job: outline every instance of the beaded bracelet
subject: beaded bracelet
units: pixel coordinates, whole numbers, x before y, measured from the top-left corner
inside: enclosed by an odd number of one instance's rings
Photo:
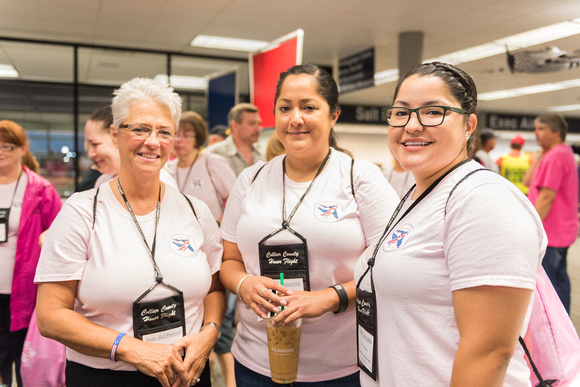
[[[111,348],[110,354],[110,358],[111,360],[116,362],[116,352],[119,344],[121,340],[126,334],[127,333],[119,333],[116,338]]]
[[[243,302],[245,301],[242,298],[240,293],[241,287],[243,283],[247,278],[253,276],[251,275],[246,275],[240,280],[237,286],[236,293],[237,298]]]

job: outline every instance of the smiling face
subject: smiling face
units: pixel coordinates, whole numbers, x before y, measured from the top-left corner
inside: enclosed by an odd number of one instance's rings
[[[288,157],[307,157],[315,160],[327,154],[329,146],[329,136],[331,128],[338,118],[339,112],[331,114],[327,101],[318,93],[318,85],[314,76],[305,74],[288,75],[281,86],[279,96],[275,104],[276,132],[280,141],[284,146]]]
[[[420,124],[416,114],[412,113],[409,121],[405,127],[388,127],[388,134],[389,145],[394,155],[405,169],[411,171],[418,182],[423,181],[429,182],[436,179],[458,163],[467,158],[466,135],[470,136],[476,127],[477,120],[474,114],[466,115],[448,111],[441,126],[425,127]],[[460,104],[451,94],[445,83],[436,76],[428,76],[412,75],[403,82],[393,104],[400,107],[415,108],[428,105],[437,105],[461,108]]]
[[[121,173],[126,172],[131,174],[146,175],[159,175],[161,169],[165,164],[171,152],[173,144],[173,140],[165,141],[160,141],[155,131],[145,139],[137,137],[131,133],[123,129],[116,131],[111,127],[111,132],[113,139],[119,150],[119,156],[121,163]],[[166,106],[150,100],[146,100],[137,103],[129,108],[129,115],[123,124],[141,124],[155,129],[164,128],[168,128],[175,131],[175,123],[171,115],[170,109]]]
[[[103,128],[104,123],[101,121],[88,120],[85,126],[85,138],[87,145],[87,153],[89,158],[96,163],[100,171],[104,174],[118,174],[118,163],[115,162],[116,157],[118,157],[118,151],[113,143],[110,133],[107,128],[106,132]]]

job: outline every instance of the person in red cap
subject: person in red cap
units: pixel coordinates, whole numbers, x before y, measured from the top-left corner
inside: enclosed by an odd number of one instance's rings
[[[512,182],[526,195],[529,189],[529,188],[523,184],[523,179],[528,168],[529,168],[531,161],[527,155],[520,153],[526,140],[518,134],[511,139],[510,144],[511,151],[496,160],[496,164],[499,168],[500,174]]]

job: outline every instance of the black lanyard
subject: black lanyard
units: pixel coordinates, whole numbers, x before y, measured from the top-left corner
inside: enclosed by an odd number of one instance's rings
[[[372,269],[379,249],[396,225],[394,224],[395,219],[401,210],[405,202],[415,187],[416,183],[405,195],[401,200],[390,219],[382,235],[376,245],[372,256],[368,261],[368,267],[359,280],[357,284],[358,289],[363,279],[370,270],[371,289],[373,294],[375,293],[372,273]],[[399,222],[415,208],[427,195],[431,193],[436,186],[448,175],[456,169],[470,161],[470,159],[466,159],[457,164],[434,182],[422,193],[416,201],[414,201],[398,220]]]
[[[11,208],[14,202],[15,195],[17,191],[18,186],[23,172],[23,169],[21,169],[21,170],[18,177],[16,181],[16,183],[12,197],[10,204],[9,209]]]
[[[283,186],[282,218],[282,227],[262,239],[261,243],[273,236],[282,230],[287,229],[302,240],[305,240],[302,236],[294,231],[290,226],[290,222],[299,207],[307,194],[311,188],[316,178],[321,172],[326,164],[331,154],[331,150],[330,147],[326,156],[319,167],[314,177],[305,191],[291,212],[289,217],[286,216],[285,197],[285,162],[286,156],[284,157],[283,162],[282,178]]]
[[[163,283],[163,277],[157,265],[155,260],[156,240],[157,228],[159,220],[160,212],[160,202],[161,184],[159,187],[159,193],[157,206],[156,210],[155,225],[154,237],[152,245],[152,248],[150,248],[147,242],[143,232],[129,203],[119,182],[119,178],[117,178],[117,186],[121,195],[124,200],[128,210],[129,211],[138,230],[145,244],[151,255],[155,272],[156,278],[156,283]]]
[[[200,153],[199,149],[198,152],[195,157],[189,168],[184,181],[183,186],[184,187],[180,187],[180,192],[184,193],[183,192],[193,166],[197,160]],[[178,177],[179,171],[179,165],[177,165],[176,172],[176,178],[178,185],[179,183],[179,175]]]

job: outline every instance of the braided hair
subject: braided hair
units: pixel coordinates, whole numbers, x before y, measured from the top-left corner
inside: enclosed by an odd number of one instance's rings
[[[434,76],[440,78],[444,83],[453,97],[460,103],[462,109],[466,110],[470,114],[477,114],[477,91],[476,86],[472,78],[464,71],[450,64],[439,62],[423,63],[409,72],[400,80],[395,90],[394,99],[395,101],[402,84],[406,79],[413,75],[424,76]],[[475,144],[475,136],[471,136],[467,143],[467,150],[470,157],[473,155]]]

